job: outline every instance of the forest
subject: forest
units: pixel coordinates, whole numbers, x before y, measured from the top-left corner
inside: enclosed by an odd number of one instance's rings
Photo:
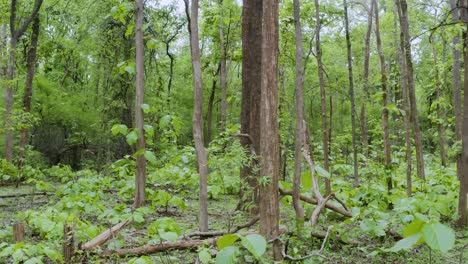
[[[0,263],[127,263],[132,264],[177,263],[468,263],[468,80],[468,0],[67,0],[0,0],[0,84],[3,97],[0,104]]]

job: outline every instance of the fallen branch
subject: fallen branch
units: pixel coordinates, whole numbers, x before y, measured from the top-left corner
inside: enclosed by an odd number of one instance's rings
[[[53,195],[46,192],[36,192],[34,193],[30,193],[16,194],[0,195],[0,198],[12,198],[21,197],[32,196],[43,195],[48,196]]]
[[[122,229],[131,222],[131,218],[127,220],[118,224],[114,226],[97,236],[91,240],[82,245],[81,249],[86,250],[88,250],[94,248],[103,244],[108,241],[111,237],[113,237]]]
[[[349,211],[329,203],[326,203],[325,206],[326,208],[331,210],[348,217],[352,217],[353,216],[352,212]],[[300,195],[300,199],[303,201],[308,203],[311,204],[317,205],[317,200],[304,195]],[[288,191],[280,189],[279,190],[280,194],[283,196],[292,196],[292,191]]]
[[[351,239],[344,240],[339,236],[335,236],[335,237],[331,239],[334,239],[343,244],[357,245],[361,244],[361,242],[357,240]],[[311,236],[322,239],[326,239],[328,235],[327,236],[328,230],[327,233],[315,232],[311,232]]]
[[[201,237],[208,237],[221,236],[227,234],[232,234],[237,232],[242,229],[251,227],[253,225],[257,223],[259,219],[259,217],[255,217],[248,222],[238,226],[232,228],[228,231],[221,231],[201,232],[197,232],[189,234],[183,236],[183,238],[190,237],[196,237],[194,236]]]

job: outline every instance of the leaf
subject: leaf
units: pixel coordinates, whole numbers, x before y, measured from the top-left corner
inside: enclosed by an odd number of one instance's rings
[[[301,175],[301,183],[302,187],[301,188],[306,191],[311,190],[312,186],[312,178],[310,172],[310,170],[305,170]]]
[[[166,115],[164,116],[160,119],[159,124],[160,129],[164,129],[168,128],[171,121],[171,115]]]
[[[234,246],[224,247],[221,251],[219,251],[216,257],[216,264],[233,264],[237,263],[236,259],[237,251],[238,253],[238,248]]]
[[[330,173],[324,169],[320,166],[319,165],[315,165],[315,169],[317,173],[321,176],[329,179],[330,177]]]
[[[198,253],[198,257],[200,261],[204,264],[208,264],[211,261],[212,257],[208,249],[204,249]]]
[[[455,235],[453,230],[449,227],[440,223],[436,222],[434,223],[426,224],[422,229],[422,233],[425,241],[431,248],[435,250],[439,250],[443,252],[447,252],[449,250],[453,248],[455,241]]]
[[[241,242],[242,245],[257,259],[259,259],[265,252],[267,243],[264,237],[258,234],[251,234],[245,237],[242,237]]]
[[[223,249],[234,244],[239,238],[239,236],[235,234],[226,234],[217,240],[216,243],[219,249]]]
[[[421,237],[423,235],[420,233],[413,235],[403,239],[399,241],[391,248],[386,251],[393,252],[397,252],[401,250],[413,248],[411,247],[416,244]]]
[[[143,223],[145,221],[144,217],[140,214],[134,214],[133,219],[136,223]]]
[[[177,241],[178,237],[177,233],[175,232],[162,232],[161,234],[160,232],[160,237],[164,239],[165,240],[172,242],[173,242]]]
[[[426,222],[421,221],[420,218],[416,217],[411,223],[404,227],[403,231],[403,235],[404,237],[408,237],[418,233],[420,233],[421,229],[425,223]]]
[[[147,160],[152,164],[156,164],[157,162],[157,160],[155,154],[151,151],[148,150],[144,152],[144,155]]]
[[[141,106],[140,106],[144,113],[146,114],[150,112],[150,106],[147,104],[141,104]]]
[[[129,145],[133,145],[137,142],[138,138],[138,134],[137,130],[134,130],[129,133],[128,133],[126,137],[126,141]]]

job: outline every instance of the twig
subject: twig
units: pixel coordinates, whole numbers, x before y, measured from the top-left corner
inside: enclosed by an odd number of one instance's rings
[[[10,198],[23,197],[30,196],[43,195],[48,196],[52,195],[52,194],[45,192],[35,192],[37,193],[32,193],[16,194],[0,195],[0,198]]]
[[[107,230],[84,244],[81,248],[81,249],[86,250],[88,250],[101,245],[108,241],[109,239],[114,237],[114,234],[118,233],[118,232],[131,222],[131,219],[129,219],[116,225]]]

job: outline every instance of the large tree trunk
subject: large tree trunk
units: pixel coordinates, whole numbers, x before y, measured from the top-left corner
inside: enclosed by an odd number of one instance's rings
[[[374,6],[374,1],[371,1],[370,9],[368,11],[367,29],[365,39],[364,62],[364,71],[363,82],[364,98],[362,103],[361,112],[361,128],[362,142],[363,148],[366,158],[370,157],[369,156],[368,142],[367,121],[367,102],[369,99],[369,74],[370,44],[370,40],[372,29],[372,18],[373,14],[372,14]]]
[[[403,100],[404,120],[405,136],[406,156],[407,167],[406,169],[407,189],[407,193],[408,197],[412,195],[412,179],[411,175],[412,169],[412,152],[411,139],[410,116],[411,114],[410,109],[410,105],[408,95],[408,88],[406,66],[404,54],[404,42],[402,33],[400,33],[400,44],[398,48],[398,53],[400,73],[400,81],[402,93]],[[398,17],[401,17],[401,10],[395,5],[398,13]]]
[[[220,36],[219,34],[220,40],[220,49],[221,55],[220,66],[221,64],[220,72],[221,98],[221,121],[220,132],[224,132],[226,124],[227,116],[227,79],[226,56],[226,48],[224,38],[224,31],[223,0],[219,0],[220,12],[220,22],[219,26]]]
[[[322,141],[323,147],[324,167],[326,171],[329,171],[329,154],[328,139],[327,125],[326,98],[325,83],[323,66],[322,59],[322,52],[320,44],[320,32],[321,28],[320,13],[320,9],[319,0],[315,0],[315,5],[316,13],[315,11],[316,27],[316,56],[318,67],[318,72],[320,89],[321,105],[322,129]],[[329,179],[325,179],[326,191],[327,196],[331,191],[331,185]]]
[[[417,173],[419,178],[425,180],[424,162],[423,155],[422,137],[420,127],[417,106],[416,98],[414,77],[412,60],[411,49],[411,45],[409,31],[409,24],[408,20],[407,4],[406,0],[396,0],[398,5],[401,10],[400,24],[404,42],[405,47],[404,52],[406,60],[406,64],[408,88],[408,94],[410,103],[411,115],[411,119],[413,124],[415,145],[416,149],[417,169]]]
[[[32,25],[31,45],[28,53],[27,60],[27,75],[24,93],[23,100],[23,110],[25,113],[29,113],[31,107],[32,87],[35,71],[36,58],[38,41],[40,29],[40,23],[39,16],[36,16]],[[28,135],[29,129],[26,125],[26,127],[22,128],[20,138],[19,147],[20,151],[19,158],[19,168],[23,167],[25,160],[25,149],[28,139]]]
[[[382,110],[382,127],[384,134],[383,143],[384,141],[384,162],[387,173],[389,173],[387,176],[387,186],[389,192],[393,186],[392,181],[391,172],[389,172],[391,165],[391,149],[390,140],[389,121],[388,98],[388,93],[387,74],[384,54],[381,41],[379,19],[379,10],[377,0],[373,0],[374,2],[375,27],[375,31],[378,53],[379,53],[380,65],[381,78],[382,94],[383,112]]]
[[[299,237],[304,221],[304,209],[301,203],[300,197],[301,191],[301,171],[302,149],[304,142],[304,124],[305,126],[304,111],[303,86],[302,57],[303,53],[302,40],[302,32],[300,18],[300,9],[299,0],[293,0],[294,8],[295,32],[296,60],[296,73],[295,77],[296,99],[296,113],[295,158],[295,167],[293,185],[293,205],[295,210],[296,216],[298,235]]]
[[[207,182],[208,174],[207,155],[204,146],[202,107],[203,103],[203,90],[199,43],[198,20],[198,12],[199,4],[198,0],[193,0],[191,4],[190,11],[189,21],[190,41],[192,61],[192,76],[194,88],[194,110],[192,119],[193,133],[198,164],[198,171],[200,175],[199,186],[199,229],[202,233],[208,231],[208,209]],[[188,0],[185,0],[186,8],[188,16]]]
[[[464,56],[464,63],[465,67],[464,76],[464,86],[463,115],[462,138],[462,145],[463,149],[462,154],[462,173],[460,178],[459,199],[458,224],[464,226],[468,225],[468,212],[467,214],[468,206],[467,202],[468,196],[468,130],[468,67],[467,69],[468,61],[468,52],[465,51]],[[464,23],[467,24],[468,22],[468,0],[461,0],[460,4],[462,16],[461,17]],[[468,26],[465,25],[464,40],[464,46],[466,50],[468,46]]]
[[[5,159],[11,163],[13,156],[13,126],[11,118],[11,114],[13,107],[13,101],[14,89],[12,81],[13,81],[15,73],[16,53],[17,44],[19,39],[24,33],[33,19],[35,18],[39,11],[42,4],[43,0],[35,0],[34,6],[30,16],[26,18],[20,27],[16,30],[16,22],[17,0],[11,0],[10,17],[10,32],[11,36],[10,45],[10,51],[9,60],[6,79],[9,81],[6,88],[5,102],[5,118],[4,127],[6,128],[5,149]]]
[[[354,83],[353,77],[352,58],[352,53],[350,37],[349,31],[348,10],[348,6],[346,0],[343,0],[344,10],[345,23],[345,27],[347,47],[348,70],[349,82],[349,93],[351,104],[351,111],[352,133],[353,155],[354,177],[354,182],[353,184],[355,188],[359,185],[358,166],[358,162],[357,158],[358,154],[356,134],[356,125],[355,116],[356,110],[355,106]]]
[[[279,32],[278,34],[279,23],[278,19],[279,13],[277,0],[264,0],[262,16],[262,44],[261,52],[262,56],[261,65],[261,89],[260,112],[261,117],[260,124],[260,149],[261,163],[260,175],[268,178],[268,182],[260,185],[259,189],[260,233],[269,240],[277,237],[279,233],[279,196],[278,191],[280,155],[279,150],[279,139],[278,118],[277,114],[278,108],[278,95],[277,86],[278,64],[278,52]],[[279,241],[275,241],[273,247],[273,255],[275,260],[280,260],[282,256]]]
[[[145,150],[144,120],[143,111],[141,107],[144,102],[144,46],[143,31],[144,7],[143,0],[136,0],[136,12],[135,37],[136,59],[136,92],[135,115],[135,126],[138,131],[138,139],[136,145],[136,152],[143,151]],[[135,188],[135,195],[134,206],[137,208],[145,204],[146,164],[146,159],[142,152],[137,157],[136,161]]]
[[[254,154],[260,152],[260,103],[261,69],[261,50],[262,36],[261,32],[262,18],[262,0],[243,0],[242,33],[242,52],[243,56],[242,63],[242,91],[241,122],[241,133],[248,136],[241,137],[241,144],[248,152]],[[250,212],[255,215],[258,211],[258,193],[257,178],[259,174],[254,170],[259,163],[255,157],[250,165],[242,167],[240,176],[242,184],[241,191],[241,201],[246,203],[252,205]]]

